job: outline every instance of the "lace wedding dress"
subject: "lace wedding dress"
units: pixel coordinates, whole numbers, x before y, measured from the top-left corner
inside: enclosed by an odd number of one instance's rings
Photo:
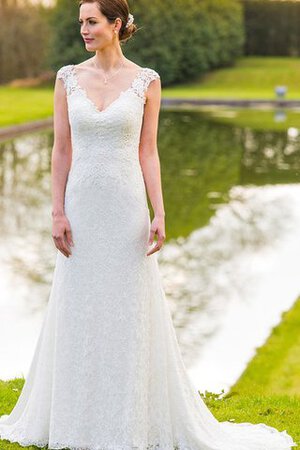
[[[162,283],[156,253],[147,257],[150,220],[145,187],[138,154],[146,91],[151,81],[160,76],[151,68],[140,68],[129,88],[103,110],[99,110],[78,81],[78,73],[74,65],[66,65],[59,69],[56,76],[63,80],[67,95],[73,154],[65,192],[65,212],[70,221],[74,243],[71,256],[67,258],[58,250],[48,305],[30,368],[22,391],[12,412],[0,418],[0,438],[26,446],[32,444],[50,449],[99,450],[286,450],[296,445],[286,431],[279,431],[264,424],[218,422],[207,407],[189,378],[182,359]],[[1,440],[0,448],[6,448]]]

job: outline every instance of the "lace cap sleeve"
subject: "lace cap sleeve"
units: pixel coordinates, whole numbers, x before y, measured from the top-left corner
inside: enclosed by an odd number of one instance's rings
[[[151,82],[152,81],[160,78],[160,75],[154,69],[148,68],[144,68],[141,74],[135,81],[133,88],[137,95],[141,97],[144,101],[144,103],[146,102],[146,98],[145,93]]]
[[[146,68],[147,74],[148,72],[148,76],[150,79],[151,82],[154,79],[160,78],[160,75],[155,70],[150,68]]]
[[[70,93],[72,89],[72,85],[74,84],[72,80],[72,67],[71,65],[67,65],[62,67],[57,71],[56,78],[62,80],[67,94],[71,94]]]

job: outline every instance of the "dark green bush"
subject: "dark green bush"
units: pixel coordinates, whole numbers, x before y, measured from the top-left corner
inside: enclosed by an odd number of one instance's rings
[[[243,0],[245,31],[246,35],[245,48],[245,55],[252,55],[287,56],[300,56],[300,2],[295,1],[267,0]]]

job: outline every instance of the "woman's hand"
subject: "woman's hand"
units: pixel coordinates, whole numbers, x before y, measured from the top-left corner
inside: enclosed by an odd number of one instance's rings
[[[150,235],[148,243],[150,245],[152,245],[155,233],[156,235],[157,233],[158,239],[156,245],[147,253],[147,257],[148,256],[159,250],[162,246],[166,236],[165,235],[165,221],[164,216],[154,216],[150,229]]]
[[[56,248],[60,251],[68,258],[71,254],[70,246],[74,246],[72,238],[70,223],[65,214],[61,213],[63,214],[55,215],[53,217],[52,235]]]

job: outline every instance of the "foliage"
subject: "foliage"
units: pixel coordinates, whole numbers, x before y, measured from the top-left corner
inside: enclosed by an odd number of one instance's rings
[[[0,83],[5,83],[12,79],[20,77],[31,77],[37,75],[47,67],[47,60],[48,38],[50,31],[47,20],[47,8],[42,5],[34,5],[28,0],[2,0],[0,3]]]
[[[77,2],[73,0],[57,0],[56,4],[53,9],[49,18],[49,24],[51,28],[51,42],[49,54],[49,63],[55,70],[61,66],[68,63],[72,63],[76,64],[87,58],[87,53],[85,49],[83,41],[80,35],[80,26],[78,22],[79,15],[79,11]]]
[[[244,17],[246,38],[245,51],[245,55],[294,56],[300,56],[300,30],[299,26],[300,10],[300,1],[284,0],[242,0],[244,11]]]

